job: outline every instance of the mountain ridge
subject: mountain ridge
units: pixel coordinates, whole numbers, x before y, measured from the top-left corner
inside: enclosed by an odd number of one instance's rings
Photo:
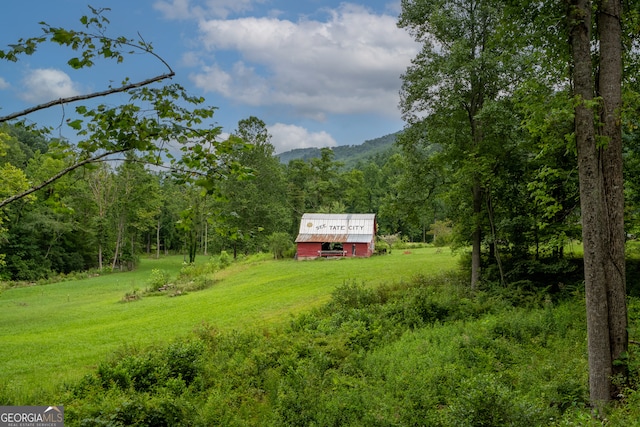
[[[373,139],[367,140],[360,144],[354,145],[346,145],[330,147],[334,154],[334,160],[345,163],[345,166],[352,165],[358,162],[387,151],[393,148],[397,137],[400,133],[400,131]],[[302,160],[306,161],[315,158],[321,157],[321,148],[312,147],[310,148],[303,148],[295,149],[274,155],[279,159],[281,163],[286,164],[293,160]]]

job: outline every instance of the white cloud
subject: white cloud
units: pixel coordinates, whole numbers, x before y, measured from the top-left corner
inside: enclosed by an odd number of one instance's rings
[[[35,103],[44,102],[77,95],[80,93],[75,84],[67,74],[60,70],[48,68],[49,69],[36,69],[29,71],[23,80],[24,88],[24,92],[19,96],[24,100]]]
[[[217,92],[226,97],[231,97],[233,93],[232,86],[232,76],[220,68],[216,65],[213,66],[203,66],[201,74],[193,74],[190,76],[196,86],[205,90],[206,91]]]
[[[253,106],[262,105],[262,101],[268,94],[268,84],[263,77],[257,75],[253,69],[248,67],[243,62],[236,62],[228,73],[217,65],[209,66],[203,66],[201,72],[190,76],[195,85],[206,92],[216,92],[234,101]],[[241,86],[242,90],[237,89]]]
[[[189,5],[190,1],[188,0],[172,0],[170,1],[158,1],[154,3],[153,7],[161,12],[166,18],[173,19],[186,19],[191,18],[191,10]]]
[[[10,87],[9,83],[5,81],[1,76],[0,78],[0,90],[2,90],[6,89]]]
[[[399,16],[402,10],[401,2],[399,1],[394,1],[389,3],[388,2],[385,6],[385,7],[389,12],[397,16]]]
[[[200,57],[200,53],[195,51],[188,51],[183,54],[181,58],[181,65],[190,68],[192,68],[203,65],[202,61]]]
[[[319,119],[333,113],[373,113],[389,117],[399,117],[397,108],[400,77],[418,51],[418,47],[407,33],[396,27],[396,16],[373,14],[362,6],[343,4],[338,10],[330,11],[327,22],[301,19],[297,22],[265,17],[259,18],[251,17],[229,20],[204,20],[199,23],[204,47],[213,52],[235,51],[239,53],[241,60],[228,69],[223,69],[220,63],[208,65],[191,77],[199,88],[257,106],[285,106],[294,108],[299,114]]]
[[[289,125],[281,123],[277,123],[267,127],[269,134],[272,136],[271,141],[275,148],[275,153],[280,153],[299,148],[312,148],[333,147],[338,145],[331,135],[324,131],[318,132],[310,132],[306,129],[302,127],[294,125]]]
[[[193,19],[220,18],[225,19],[231,14],[245,12],[251,10],[253,3],[261,3],[263,0],[206,0],[203,5],[193,4],[191,0],[160,0],[153,4],[153,7],[163,13],[164,16],[169,19]]]

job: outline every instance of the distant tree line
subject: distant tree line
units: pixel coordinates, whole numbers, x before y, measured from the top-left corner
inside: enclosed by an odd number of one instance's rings
[[[268,250],[273,233],[286,233],[293,243],[303,212],[348,213],[376,213],[380,235],[396,235],[409,242],[434,242],[442,232],[442,224],[451,224],[455,246],[467,247],[473,217],[467,213],[466,191],[458,184],[464,169],[457,170],[441,144],[430,143],[412,127],[399,135],[398,145],[402,148],[376,154],[350,168],[335,160],[332,148],[320,149],[320,156],[281,164],[276,155],[264,122],[254,116],[239,122],[233,137],[243,140],[249,148],[228,154],[227,162],[239,162],[251,172],[245,176],[230,176],[215,182],[208,189],[145,163],[133,154],[116,163],[105,162],[88,166],[3,209],[0,246],[2,279],[35,280],[52,274],[91,269],[126,269],[134,267],[140,255],[185,254],[186,261],[194,261],[196,255],[212,254],[225,250],[238,255]],[[564,155],[564,146],[540,148],[521,131],[521,142],[506,151],[502,145],[492,156],[497,164],[487,170],[486,185],[492,188],[484,204],[488,210],[481,222],[484,232],[486,280],[522,281],[523,263],[530,263],[527,271],[575,268],[566,264],[564,251],[570,241],[580,239],[580,212],[575,157]],[[57,142],[17,126],[4,125],[0,131],[2,138],[0,156],[2,197],[21,183],[36,182],[65,166],[65,153],[57,148]],[[639,191],[640,152],[630,143],[626,151],[628,231],[636,234]]]
[[[233,138],[244,141],[248,148],[224,154],[226,163],[239,163],[250,172],[246,175],[230,175],[211,184],[189,182],[158,167],[150,166],[140,157],[130,153],[117,162],[104,162],[88,165],[62,177],[50,185],[2,208],[2,232],[0,240],[1,278],[7,280],[36,280],[54,274],[91,269],[129,269],[134,267],[140,255],[151,256],[184,253],[186,261],[194,261],[196,254],[209,254],[226,250],[236,255],[267,251],[275,233],[286,233],[291,243],[297,233],[300,218],[304,212],[371,212],[379,214],[380,232],[384,234],[402,234],[406,239],[423,240],[427,238],[425,231],[434,220],[433,213],[426,210],[409,218],[399,218],[405,212],[399,210],[403,159],[400,154],[380,153],[348,170],[335,160],[332,149],[322,149],[320,157],[293,161],[284,166],[276,156],[264,123],[259,118],[251,117],[240,122]],[[58,147],[60,142],[19,127],[6,124],[1,127],[0,165],[3,171],[0,196],[6,197],[63,169],[71,155]]]

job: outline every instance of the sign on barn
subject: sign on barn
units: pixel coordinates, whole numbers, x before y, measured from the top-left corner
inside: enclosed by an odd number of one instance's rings
[[[375,214],[329,214],[305,213],[302,217],[300,224],[299,233],[296,239],[298,259],[314,259],[320,257],[369,257],[375,252],[375,237],[377,230]]]

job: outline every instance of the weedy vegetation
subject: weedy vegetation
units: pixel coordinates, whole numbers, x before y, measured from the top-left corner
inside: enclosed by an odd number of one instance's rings
[[[638,345],[632,345],[628,359],[630,374],[621,402],[594,418],[589,406],[584,295],[579,284],[562,288],[552,286],[511,293],[488,285],[472,292],[466,276],[441,261],[441,269],[387,277],[384,268],[394,270],[400,263],[406,274],[412,264],[409,255],[396,251],[397,255],[368,260],[323,261],[298,263],[255,257],[215,271],[216,284],[180,298],[146,298],[128,306],[135,309],[161,301],[184,301],[191,296],[212,301],[226,298],[245,299],[246,306],[235,306],[236,320],[224,322],[214,316],[193,318],[163,341],[121,344],[106,355],[94,358],[95,364],[79,378],[68,378],[50,390],[24,389],[20,394],[7,383],[0,387],[0,404],[39,404],[43,401],[65,405],[65,422],[71,426],[412,426],[629,426],[640,420]],[[308,274],[319,268],[335,280],[333,265],[350,271],[339,285],[325,286],[315,295],[294,272],[296,267]],[[640,332],[640,299],[629,297],[630,334],[633,342]],[[156,268],[148,270],[148,285],[165,281],[165,274]],[[426,259],[441,256],[430,249],[412,250],[411,257]],[[282,280],[288,285],[263,299],[258,295]],[[307,279],[314,284],[321,276],[318,271]],[[186,266],[180,266],[174,277],[182,276]],[[254,321],[237,320],[252,313]],[[279,298],[291,302],[280,305],[272,301]],[[297,297],[307,302],[297,305],[293,302]],[[259,316],[254,305],[264,308]],[[449,254],[448,265],[456,267]],[[193,301],[187,305],[202,310]],[[360,277],[354,272],[369,270]]]

